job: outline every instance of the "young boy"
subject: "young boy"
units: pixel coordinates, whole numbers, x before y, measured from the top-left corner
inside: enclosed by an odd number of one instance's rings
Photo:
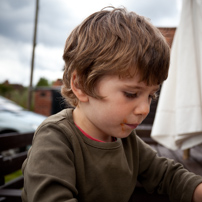
[[[171,201],[180,202],[202,201],[202,177],[194,175],[186,170],[180,165],[171,160],[158,157],[155,152],[136,135],[134,130],[145,118],[149,113],[151,101],[155,98],[160,85],[167,78],[169,63],[169,48],[164,38],[158,30],[145,18],[121,8],[111,8],[102,10],[93,14],[76,27],[67,39],[64,51],[65,69],[63,79],[62,95],[76,108],[64,110],[44,121],[35,133],[33,144],[23,165],[24,183],[22,198],[24,202],[54,202],[58,201],[109,202],[128,202],[135,188],[137,180],[142,184],[149,193],[156,191],[160,194],[167,193]]]

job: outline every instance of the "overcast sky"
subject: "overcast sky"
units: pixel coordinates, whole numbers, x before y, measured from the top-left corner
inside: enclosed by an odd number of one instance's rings
[[[151,19],[151,22],[158,27],[177,27],[179,22],[181,9],[182,0],[104,0],[100,1],[92,0],[75,0],[71,1],[65,0],[39,0],[39,13],[38,20],[37,43],[35,51],[35,62],[33,78],[33,85],[35,85],[41,77],[46,77],[49,81],[53,81],[58,78],[62,78],[62,71],[64,64],[62,57],[65,40],[75,26],[79,24],[82,20],[92,13],[110,5],[117,7],[120,6],[124,6],[129,10],[145,16]],[[34,28],[35,8],[36,0],[0,0],[0,83],[1,83],[8,79],[10,83],[17,83],[29,86],[31,64],[32,46],[33,34]]]

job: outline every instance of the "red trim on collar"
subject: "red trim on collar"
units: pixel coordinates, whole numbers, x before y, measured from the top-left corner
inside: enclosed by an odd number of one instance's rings
[[[88,138],[98,142],[105,142],[97,139],[96,139],[89,135],[84,131],[76,124],[75,124],[82,133]]]

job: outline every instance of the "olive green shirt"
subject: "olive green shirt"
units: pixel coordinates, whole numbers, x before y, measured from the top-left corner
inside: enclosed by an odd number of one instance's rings
[[[149,193],[156,191],[159,193],[167,193],[173,202],[191,202],[193,192],[197,185],[202,182],[202,178],[191,173],[184,169],[181,164],[177,164],[173,161],[165,158],[158,157],[153,149],[136,136],[134,131],[127,138],[119,139],[115,142],[105,143],[95,141],[88,138],[76,127],[73,121],[72,113],[73,109],[65,109],[57,114],[49,117],[42,123],[35,133],[32,146],[28,153],[28,156],[23,165],[24,182],[24,186],[22,194],[22,201],[25,202],[89,202],[128,202],[135,188],[137,180],[142,184]]]

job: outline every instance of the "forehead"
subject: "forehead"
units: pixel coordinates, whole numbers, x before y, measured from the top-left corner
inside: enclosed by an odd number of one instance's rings
[[[102,77],[98,83],[99,88],[102,88],[103,85],[110,87],[108,88],[113,87],[120,88],[123,90],[135,90],[158,91],[160,87],[160,85],[151,85],[151,86],[146,84],[145,82],[141,81],[140,82],[140,78],[137,74],[130,77],[123,77],[121,78],[117,75],[106,75]]]
[[[125,78],[130,79],[130,78],[134,79],[134,77],[140,80],[139,81],[139,82],[143,81],[146,85],[150,86],[155,85],[161,85],[164,80],[166,80],[167,76],[167,72],[165,75],[165,72],[157,70],[153,71],[152,68],[144,67],[140,67],[137,65],[133,64],[127,68],[122,72],[118,74],[120,78]],[[159,69],[160,70],[162,68],[158,67]],[[156,67],[155,69],[157,69]]]
[[[155,91],[159,90],[160,86],[161,85],[156,84],[158,85],[147,85],[146,82],[142,81],[141,80],[139,75],[137,74],[132,75],[134,76],[129,77],[119,78],[123,85],[128,88],[131,89],[148,90]]]

